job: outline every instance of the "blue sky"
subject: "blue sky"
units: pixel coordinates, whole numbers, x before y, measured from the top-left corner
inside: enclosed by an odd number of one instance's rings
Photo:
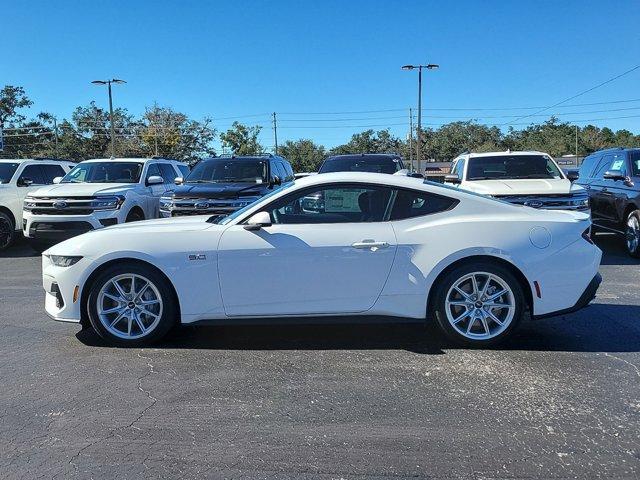
[[[456,1],[232,1],[29,1],[1,0],[0,10],[3,50],[0,67],[0,84],[23,85],[34,102],[33,113],[43,110],[68,118],[74,107],[93,101],[106,107],[106,91],[89,83],[92,79],[115,77],[126,79],[128,84],[114,87],[114,103],[138,114],[154,102],[180,110],[195,118],[213,117],[219,130],[229,128],[232,117],[249,124],[264,123],[261,139],[265,147],[273,144],[268,112],[279,112],[279,141],[304,137],[331,146],[347,141],[351,134],[373,124],[377,130],[388,124],[394,134],[407,135],[408,108],[417,106],[417,73],[400,70],[404,63],[437,62],[442,68],[424,75],[424,124],[440,124],[459,119],[477,118],[484,123],[506,123],[533,110],[474,111],[468,109],[549,106],[640,64],[640,1]],[[640,132],[640,101],[626,103],[549,109],[545,114],[568,112],[564,119],[578,120],[632,116],[636,117],[590,122]],[[575,104],[640,99],[640,69],[620,79],[568,103]],[[366,112],[337,115],[318,112]]]

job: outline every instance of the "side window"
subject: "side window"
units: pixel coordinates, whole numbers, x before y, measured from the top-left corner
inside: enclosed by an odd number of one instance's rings
[[[453,173],[457,175],[460,179],[463,179],[463,175],[465,160],[461,159],[455,164],[455,169]]]
[[[44,180],[47,185],[53,184],[53,179],[57,177],[64,177],[65,173],[64,169],[59,165],[50,164],[41,165],[44,172]]]
[[[31,180],[33,185],[44,185],[45,181],[40,165],[27,165],[24,169],[20,175],[21,178],[26,178]]]
[[[632,171],[632,175],[637,177],[640,176],[640,151],[635,151],[630,153],[630,160]]]
[[[147,173],[145,179],[146,182],[151,176],[162,176],[157,164],[153,163],[148,166],[148,168]]]
[[[621,153],[613,155],[613,159],[609,168],[609,170],[613,171],[617,171],[621,172],[625,177],[627,175],[626,158],[624,153]]]
[[[277,161],[273,163],[275,164],[277,174],[280,179],[283,183],[286,182],[287,176],[284,166],[281,162]]]
[[[284,167],[287,174],[287,181],[291,181],[294,180],[295,177],[291,166],[288,162],[283,162]]]
[[[592,155],[585,158],[582,163],[579,170],[579,178],[584,179],[591,178],[595,167],[598,162],[599,157],[595,155]]]
[[[608,154],[602,157],[595,170],[595,173],[591,176],[598,179],[603,179],[604,173],[609,170],[611,165],[613,161],[613,155]]]
[[[379,222],[383,220],[389,207],[391,195],[391,190],[383,187],[360,185],[332,185],[313,189],[309,189],[290,195],[278,200],[269,206],[267,210],[274,224],[322,224],[345,223]]]
[[[430,193],[407,190],[397,190],[396,196],[391,213],[390,220],[399,220],[427,215],[442,212],[452,208],[459,202],[455,199]]]
[[[185,178],[189,175],[190,171],[189,167],[185,165],[178,164],[176,165],[181,174],[182,177]]]
[[[163,179],[165,184],[169,184],[173,183],[177,175],[171,164],[161,163],[159,166],[161,173]]]

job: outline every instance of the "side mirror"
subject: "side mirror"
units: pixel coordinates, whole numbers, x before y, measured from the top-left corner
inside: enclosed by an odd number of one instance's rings
[[[182,185],[184,182],[184,178],[182,177],[176,177],[174,180],[174,184],[178,185]]]
[[[426,177],[422,174],[418,172],[410,172],[407,176],[414,178],[424,178]]]
[[[576,181],[579,177],[579,172],[575,170],[571,170],[565,173],[568,180],[572,182]]]
[[[57,176],[59,177],[55,177],[52,182],[54,183],[52,184],[59,184],[61,181],[63,177]]]
[[[146,183],[148,186],[153,185],[161,184],[164,183],[164,179],[161,176],[153,175],[147,179]]]
[[[462,183],[462,181],[458,175],[452,174],[447,174],[444,179],[445,183],[460,184]]]
[[[617,170],[613,171],[609,171],[605,172],[604,177],[602,178],[616,181],[621,180],[625,180],[625,176],[621,171]]]
[[[244,230],[255,231],[259,230],[264,227],[268,227],[272,225],[270,216],[268,212],[263,211],[253,214],[248,220],[244,226]]]
[[[271,184],[272,186],[277,185],[279,185],[278,186],[282,184],[282,181],[278,175],[274,176],[271,182]]]
[[[32,185],[33,184],[33,180],[27,177],[20,177],[17,181],[17,183],[16,183],[18,187],[27,187]]]

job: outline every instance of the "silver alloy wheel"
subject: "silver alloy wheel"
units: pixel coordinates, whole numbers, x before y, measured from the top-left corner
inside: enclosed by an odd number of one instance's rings
[[[637,251],[640,240],[640,225],[636,216],[634,215],[630,215],[627,221],[626,239],[628,251],[632,253]]]
[[[162,298],[157,288],[149,279],[137,274],[121,274],[112,278],[103,285],[97,296],[97,313],[101,323],[107,331],[113,335],[123,339],[132,340],[146,336],[156,328],[162,316],[163,310]]]
[[[495,337],[502,333],[510,324],[514,318],[516,307],[513,291],[505,281],[496,275],[488,272],[474,272],[465,275],[454,282],[446,296],[445,307],[447,318],[450,324],[460,335],[473,340],[487,340]]]

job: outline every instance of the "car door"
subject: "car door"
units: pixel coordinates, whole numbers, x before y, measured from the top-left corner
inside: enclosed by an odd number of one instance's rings
[[[166,190],[166,184],[164,183],[149,185],[148,182],[149,178],[153,176],[158,176],[163,177],[157,162],[148,163],[147,171],[144,178],[145,186],[145,201],[147,210],[145,213],[145,218],[159,218],[159,202],[162,195]]]
[[[45,176],[40,165],[34,164],[29,164],[24,167],[17,177],[17,187],[19,201],[23,202],[27,194],[36,190],[47,184],[45,180]],[[24,185],[25,180],[32,182],[28,185]]]
[[[602,226],[610,226],[607,220],[606,209],[606,205],[609,200],[608,184],[604,178],[604,173],[608,171],[613,159],[612,154],[605,154],[600,159],[597,165],[591,174],[591,178],[588,182],[592,217],[594,222]]]
[[[333,184],[298,191],[274,201],[264,209],[271,217],[272,225],[255,231],[246,230],[242,224],[231,226],[222,235],[218,250],[219,281],[225,312],[228,316],[262,316],[353,313],[362,312],[371,308],[382,291],[393,263],[397,245],[393,229],[388,221],[383,221],[388,209],[391,195],[390,189],[360,184]]]

